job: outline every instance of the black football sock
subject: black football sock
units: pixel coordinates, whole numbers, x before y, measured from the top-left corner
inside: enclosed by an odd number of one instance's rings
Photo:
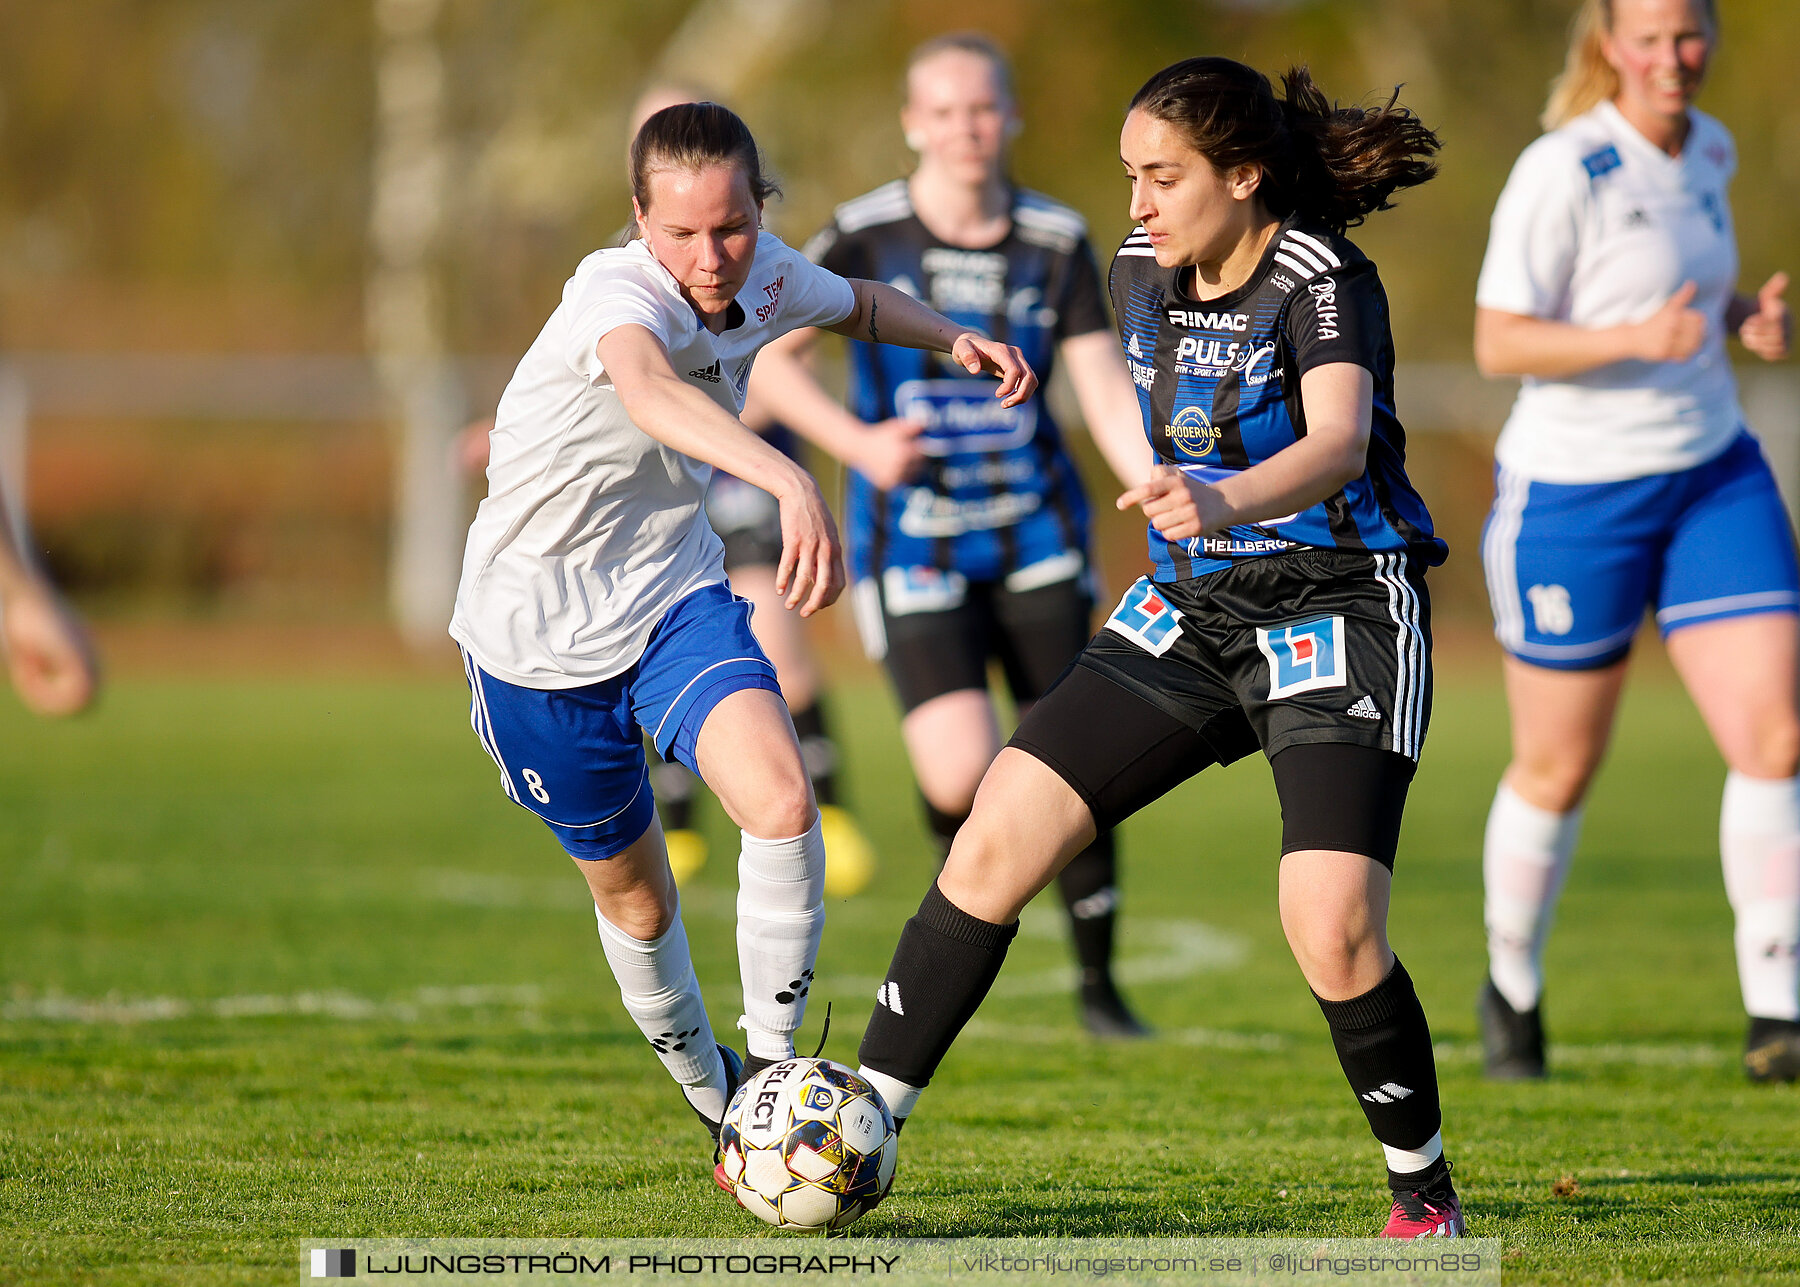
[[[838,755],[836,746],[828,732],[820,704],[816,699],[811,705],[791,712],[792,721],[799,741],[803,761],[814,791],[816,803],[820,805],[836,805],[838,801],[836,775]]]
[[[921,794],[920,799],[925,812],[928,829],[939,850],[940,865],[947,858],[957,832],[970,815],[966,812],[958,813],[948,813],[938,808]]]
[[[1439,1135],[1441,1124],[1439,1093],[1428,1023],[1407,971],[1397,958],[1387,978],[1368,992],[1341,1002],[1316,998],[1331,1029],[1333,1041],[1343,1069],[1377,1140],[1390,1149],[1419,1151]]]
[[[1441,1156],[1421,1172],[1396,1172],[1390,1167],[1387,1174],[1391,1190],[1396,1193],[1416,1192],[1430,1199],[1440,1199],[1454,1195],[1455,1191],[1451,1176],[1451,1167],[1447,1159]]]
[[[677,762],[664,760],[650,747],[650,779],[661,822],[665,831],[688,829],[693,826],[694,796],[697,778],[689,769]]]
[[[971,1018],[994,983],[1019,924],[999,925],[980,920],[953,905],[934,883],[905,927],[877,997],[877,1004],[858,1051],[861,1064],[912,1087],[926,1087],[957,1035]]]
[[[1111,991],[1111,965],[1114,948],[1117,896],[1114,833],[1109,829],[1101,831],[1087,848],[1077,854],[1058,876],[1058,887],[1068,916],[1083,992]]]

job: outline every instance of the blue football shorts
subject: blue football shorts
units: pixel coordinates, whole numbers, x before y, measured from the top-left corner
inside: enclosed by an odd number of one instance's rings
[[[643,835],[655,815],[642,740],[647,733],[661,755],[699,773],[695,757],[696,739],[708,715],[724,697],[746,688],[780,692],[774,669],[750,631],[750,604],[716,584],[684,596],[658,623],[637,663],[618,676],[574,689],[541,690],[512,685],[487,673],[464,651],[473,729],[498,766],[508,798],[541,817],[573,858],[592,861],[614,857]]]
[[[1497,639],[1510,655],[1536,666],[1568,670],[1595,669],[1625,657],[1647,607],[1664,635],[1688,626],[1757,613],[1800,611],[1800,578],[1789,521],[1771,472],[1755,439],[1745,431],[1721,455],[1688,470],[1614,482],[1567,485],[1532,481],[1503,468],[1497,470],[1497,495],[1484,530],[1482,550]]]

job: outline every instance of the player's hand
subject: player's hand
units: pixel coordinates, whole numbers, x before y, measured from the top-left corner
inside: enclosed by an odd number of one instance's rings
[[[98,668],[85,630],[60,602],[48,585],[32,581],[7,597],[0,629],[12,682],[22,702],[38,715],[61,716],[77,713],[91,704],[98,690]]]
[[[1215,488],[1190,477],[1178,469],[1159,464],[1148,481],[1119,495],[1114,505],[1121,511],[1137,505],[1163,538],[1170,541],[1185,541],[1229,527],[1231,522],[1230,510]]]
[[[782,542],[782,552],[776,576],[776,592],[785,596],[785,606],[807,617],[836,601],[846,584],[841,544],[835,522],[812,476],[796,466],[791,484],[779,495]]]
[[[972,374],[986,373],[1000,377],[1001,383],[996,395],[1005,407],[1017,406],[1031,397],[1038,387],[1038,378],[1018,348],[983,337],[974,332],[965,332],[955,340],[951,353],[951,358]]]
[[[926,457],[916,440],[925,427],[916,421],[897,417],[867,426],[861,442],[862,453],[852,466],[880,491],[889,491],[912,479],[923,467]]]
[[[1766,361],[1780,361],[1788,356],[1792,335],[1792,317],[1783,296],[1790,279],[1785,272],[1776,272],[1756,294],[1757,309],[1744,320],[1738,330],[1739,339],[1748,351]]]
[[[1637,356],[1649,362],[1681,362],[1691,358],[1706,340],[1706,315],[1691,307],[1697,289],[1694,281],[1687,281],[1651,316],[1637,325]]]

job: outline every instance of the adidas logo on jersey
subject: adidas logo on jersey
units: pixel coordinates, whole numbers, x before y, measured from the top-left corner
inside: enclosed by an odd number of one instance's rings
[[[1415,1093],[1412,1089],[1404,1087],[1392,1082],[1382,1084],[1380,1088],[1364,1093],[1359,1097],[1363,1100],[1372,1103],[1385,1104],[1401,1101]]]
[[[1130,357],[1142,361],[1144,357],[1137,334],[1133,333],[1128,342],[1126,350]]]
[[[1381,712],[1374,704],[1370,696],[1365,695],[1345,711],[1346,715],[1356,718],[1380,721],[1383,717]]]
[[[896,982],[886,981],[878,990],[876,997],[879,1004],[897,1015],[904,1016],[904,1011],[901,999],[900,990]]]
[[[715,360],[712,364],[705,368],[688,371],[688,377],[704,380],[716,384],[721,382],[721,370],[719,361]]]

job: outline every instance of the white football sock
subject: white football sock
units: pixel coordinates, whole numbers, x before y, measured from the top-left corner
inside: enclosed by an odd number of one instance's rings
[[[1500,993],[1517,1012],[1536,1008],[1542,989],[1542,957],[1557,902],[1579,834],[1582,809],[1560,814],[1538,808],[1525,801],[1503,781],[1497,791],[1486,826],[1483,867],[1490,975]]]
[[[863,1065],[858,1070],[859,1075],[873,1085],[889,1108],[890,1113],[897,1121],[910,1117],[923,1090]]]
[[[626,1009],[693,1106],[713,1121],[721,1120],[727,1102],[725,1073],[691,962],[687,938],[678,907],[673,924],[660,938],[650,941],[637,940],[609,922],[595,906],[599,936]]]
[[[1397,1174],[1403,1175],[1424,1170],[1436,1162],[1443,1154],[1441,1131],[1436,1134],[1418,1150],[1406,1150],[1382,1144],[1388,1168]]]
[[[801,1025],[825,918],[823,895],[825,855],[818,816],[805,834],[791,839],[765,840],[743,833],[739,869],[737,933],[745,1012],[737,1025],[746,1031],[749,1053],[760,1058],[779,1060],[794,1057],[793,1034]]]
[[[1800,1021],[1800,836],[1800,784],[1794,779],[1763,780],[1732,772],[1727,775],[1721,810],[1720,845],[1728,899],[1735,915],[1735,944],[1743,1000],[1748,1015]]]

